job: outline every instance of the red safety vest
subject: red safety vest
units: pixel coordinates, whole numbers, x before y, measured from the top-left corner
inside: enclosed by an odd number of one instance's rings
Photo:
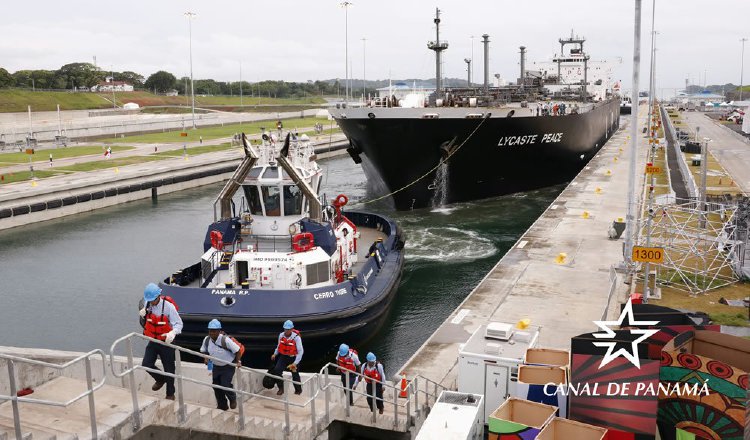
[[[365,377],[365,382],[370,383],[374,380],[380,382],[382,382],[383,379],[380,374],[378,370],[379,363],[376,363],[371,369],[367,364],[363,364],[363,368],[362,372]]]
[[[164,341],[167,337],[165,335],[171,331],[172,327],[169,320],[169,316],[164,314],[165,301],[169,301],[178,311],[178,307],[172,298],[168,296],[160,296],[161,306],[161,315],[156,315],[150,311],[146,314],[143,335]]]
[[[282,355],[293,356],[297,356],[297,350],[295,338],[300,335],[299,331],[293,328],[291,336],[287,338],[283,333],[281,334],[278,346],[278,352]]]
[[[350,349],[348,354],[342,357],[337,355],[337,363],[341,370],[346,370],[354,372],[356,371],[356,366],[354,362],[354,355],[357,355],[357,351],[353,349]]]

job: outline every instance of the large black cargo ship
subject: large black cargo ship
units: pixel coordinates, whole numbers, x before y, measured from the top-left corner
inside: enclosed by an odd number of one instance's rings
[[[530,190],[566,182],[576,175],[619,127],[620,100],[608,86],[611,72],[603,62],[593,62],[583,51],[584,38],[560,39],[561,51],[550,63],[536,63],[527,70],[524,57],[525,48],[521,47],[521,75],[515,85],[490,85],[486,67],[484,86],[472,87],[469,80],[466,89],[442,89],[440,85],[440,54],[448,44],[439,40],[439,12],[434,22],[438,25],[437,39],[427,45],[436,52],[437,82],[435,91],[425,98],[425,105],[413,105],[416,92],[399,98],[390,89],[384,97],[372,99],[363,107],[340,105],[330,111],[351,143],[349,152],[355,162],[361,163],[370,183],[378,194],[391,194],[396,208],[401,210],[435,206]],[[489,38],[484,35],[485,67],[487,64]],[[565,45],[572,45],[567,54],[563,54]],[[398,106],[408,102],[411,108]]]

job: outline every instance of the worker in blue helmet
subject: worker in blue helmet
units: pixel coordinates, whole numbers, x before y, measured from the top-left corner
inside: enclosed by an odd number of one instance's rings
[[[376,404],[380,414],[383,414],[384,410],[383,395],[383,385],[385,378],[384,370],[382,364],[378,362],[376,356],[370,351],[366,356],[366,363],[362,364],[361,369],[361,373],[366,383],[367,401],[371,411],[373,410],[373,396],[376,400]]]
[[[232,382],[235,372],[235,365],[240,368],[241,364],[241,347],[235,340],[222,331],[222,325],[220,321],[216,319],[212,319],[208,324],[208,335],[204,339],[200,351],[220,360],[212,359],[212,383],[218,385],[228,388],[233,388]],[[214,388],[214,391],[217,403],[217,408],[222,410],[235,409],[237,405],[236,397],[236,393]]]
[[[353,405],[353,394],[352,390],[357,386],[357,371],[361,365],[357,351],[346,344],[342,343],[339,348],[336,360],[341,377],[342,384],[345,390],[345,394],[348,394],[350,405]]]
[[[162,295],[162,289],[152,282],[145,287],[143,298],[139,312],[144,335],[155,340],[162,341],[170,345],[182,329],[183,323],[179,315],[177,305],[171,297]],[[157,371],[156,363],[157,357],[160,358],[165,372],[174,374],[176,369],[175,362],[175,349],[163,344],[150,340],[146,347],[142,362],[143,366]],[[166,399],[175,400],[175,393],[174,378],[150,371],[149,373],[155,381],[152,390],[157,391],[167,384]]]
[[[294,384],[295,394],[302,394],[301,378],[298,369],[299,363],[304,352],[300,332],[294,328],[294,323],[290,320],[286,320],[283,325],[283,332],[279,333],[278,344],[271,359],[276,362],[274,369],[274,374],[282,377],[285,370],[291,371]],[[278,388],[277,395],[282,395],[284,392],[284,381],[279,378],[276,382]]]

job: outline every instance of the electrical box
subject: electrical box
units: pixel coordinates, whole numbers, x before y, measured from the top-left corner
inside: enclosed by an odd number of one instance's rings
[[[507,397],[515,393],[515,385],[518,379],[518,367],[523,364],[526,350],[536,346],[539,334],[539,326],[529,326],[523,330],[515,328],[511,324],[495,323],[491,323],[479,327],[459,350],[458,371],[458,392],[483,395],[482,422],[487,424],[487,417],[505,401]],[[508,340],[497,339],[498,331],[504,336],[510,332]],[[488,327],[491,329],[488,336]]]
[[[483,396],[479,395],[448,391],[442,391],[437,401],[430,411],[429,415],[425,420],[417,435],[415,440],[431,440],[435,439],[448,440],[480,440],[484,438],[484,427],[482,410],[483,406]]]

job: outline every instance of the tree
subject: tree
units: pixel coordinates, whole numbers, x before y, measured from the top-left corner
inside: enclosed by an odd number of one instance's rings
[[[134,88],[140,88],[144,86],[144,80],[145,78],[141,75],[135,72],[129,71],[125,71],[120,73],[115,71],[115,80],[121,81],[125,81],[125,82],[134,86]]]
[[[57,71],[56,80],[64,79],[66,88],[83,87],[91,87],[103,80],[106,74],[90,63],[71,63],[63,66]]]
[[[168,72],[164,71],[159,71],[149,76],[144,85],[148,90],[154,90],[163,93],[175,88],[176,83],[176,79],[174,75]]]
[[[0,68],[0,88],[5,88],[12,87],[15,83],[14,79],[10,73],[5,69],[4,68]]]

